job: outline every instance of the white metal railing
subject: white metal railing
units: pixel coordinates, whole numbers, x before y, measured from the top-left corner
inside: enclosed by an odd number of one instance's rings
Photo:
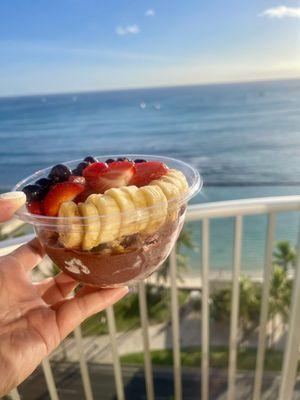
[[[266,341],[266,331],[270,285],[272,273],[272,256],[274,245],[277,212],[300,211],[300,196],[276,197],[239,200],[193,205],[188,208],[186,221],[199,221],[202,226],[202,266],[201,270],[202,288],[202,329],[201,394],[201,400],[209,400],[209,298],[210,264],[210,218],[235,217],[234,250],[232,284],[231,317],[230,322],[228,380],[228,389],[227,396],[228,400],[234,400],[236,389],[236,374],[237,344],[239,305],[239,288],[243,235],[243,217],[247,215],[260,214],[268,214],[268,224],[263,282],[263,289],[261,305],[258,346],[253,395],[253,400],[261,399],[261,392]],[[296,272],[294,281],[288,335],[285,348],[280,389],[279,400],[288,400],[292,399],[297,370],[300,322],[300,232],[299,237]],[[180,353],[180,332],[176,275],[176,255],[174,249],[170,256],[171,307],[172,313],[174,396],[176,400],[182,400],[181,366]],[[154,400],[153,374],[151,360],[148,330],[147,306],[144,283],[139,283],[139,292],[141,323],[143,336],[146,390],[147,400]],[[106,310],[112,351],[117,398],[121,400],[125,399],[121,368],[119,360],[113,306]],[[85,394],[87,400],[93,399],[88,370],[82,345],[80,327],[75,332],[76,343],[78,350],[82,377]],[[50,396],[53,400],[58,399],[57,391],[49,363],[47,359],[42,364]],[[28,236],[8,241],[0,242],[0,254],[4,254],[8,251],[21,244],[32,236]],[[14,389],[10,394],[12,399],[19,399],[18,390]]]

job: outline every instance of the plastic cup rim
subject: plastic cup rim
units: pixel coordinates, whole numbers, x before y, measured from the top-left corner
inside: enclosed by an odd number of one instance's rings
[[[21,220],[28,223],[39,226],[55,226],[59,223],[61,225],[68,225],[72,222],[83,226],[91,223],[93,220],[106,219],[117,213],[113,213],[106,215],[100,215],[93,217],[81,217],[83,216],[75,217],[63,217],[39,215],[32,214],[27,211],[26,206],[24,206],[14,214]],[[162,156],[157,156],[142,154],[127,154],[125,157],[132,158],[148,159],[161,161],[167,164],[170,162],[175,162],[189,170],[193,174],[192,184],[187,191],[181,197],[174,199],[168,201],[168,207],[172,208],[173,203],[177,207],[178,207],[186,203],[200,191],[203,185],[203,180],[196,168],[185,162],[174,158]],[[49,167],[39,170],[18,182],[10,191],[18,191],[27,184],[45,175],[54,165],[49,166]],[[101,155],[95,157],[103,159],[124,157],[123,155],[112,155]],[[64,162],[62,163],[68,166],[70,164],[82,162],[82,159],[77,159]],[[130,216],[131,214],[136,215],[136,210],[134,211],[127,211],[118,213],[122,217],[122,215]],[[149,211],[160,207],[161,203],[159,203],[153,206],[148,206],[145,210]],[[82,222],[87,220],[87,223]]]

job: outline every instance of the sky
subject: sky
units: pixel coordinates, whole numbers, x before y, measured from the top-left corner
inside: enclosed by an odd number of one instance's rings
[[[0,0],[0,96],[43,93],[76,92],[80,91],[162,86],[288,78],[300,77],[300,1],[294,0],[190,0],[186,1],[170,0],[111,0],[107,1],[91,0]]]

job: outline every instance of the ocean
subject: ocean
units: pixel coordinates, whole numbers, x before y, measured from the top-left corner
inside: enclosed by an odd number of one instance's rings
[[[0,98],[0,191],[7,190],[22,178],[41,168],[67,160],[80,158],[87,155],[136,153],[166,155],[184,160],[197,167],[204,179],[204,188],[192,203],[277,195],[300,194],[300,80],[209,85],[69,94]],[[246,270],[259,270],[263,267],[264,239],[266,227],[266,217],[254,216],[245,219],[242,268]],[[227,270],[232,267],[232,248],[231,235],[234,221],[228,220],[213,221],[211,259],[212,269]],[[295,245],[298,219],[293,215],[280,215],[277,226],[276,240],[288,239]],[[191,270],[195,272],[199,267],[198,255],[189,253]],[[198,223],[192,227],[195,242],[200,242],[200,233]]]

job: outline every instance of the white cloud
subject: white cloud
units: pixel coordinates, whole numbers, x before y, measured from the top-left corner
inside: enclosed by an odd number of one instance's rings
[[[135,25],[119,26],[116,29],[116,34],[123,36],[129,34],[138,34],[140,31],[140,29],[138,25],[134,24]]]
[[[154,17],[155,15],[155,10],[153,9],[147,9],[145,13],[145,16]]]
[[[283,5],[276,7],[267,9],[259,15],[271,18],[282,18],[287,17],[296,18],[300,18],[300,7],[287,7]]]

